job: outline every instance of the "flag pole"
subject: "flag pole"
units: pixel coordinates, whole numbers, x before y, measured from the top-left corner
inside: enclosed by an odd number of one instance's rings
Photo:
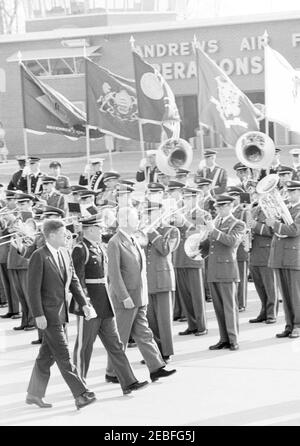
[[[22,66],[22,54],[20,50],[18,53],[18,59],[20,71],[21,81],[21,92],[22,98],[23,120],[23,133],[24,147],[25,155],[26,159],[25,166],[28,167],[30,166],[29,161],[29,152],[28,135],[26,127],[26,123],[25,112],[26,114],[25,106],[24,87],[24,83],[22,71],[21,72]],[[31,180],[30,175],[27,175],[27,189],[28,193],[31,193]]]
[[[105,135],[105,144],[108,149],[109,155],[110,166],[110,170],[113,171],[113,158],[112,154],[114,147],[114,138],[112,135],[106,134]]]
[[[85,70],[85,76],[86,96],[86,114],[87,118],[86,127],[86,149],[87,165],[89,166],[88,171],[88,188],[90,188],[91,179],[90,172],[90,160],[91,156],[90,133],[89,116],[88,95],[88,88],[87,67],[87,59],[86,42],[84,45],[84,50]]]
[[[267,97],[267,85],[266,64],[266,49],[268,45],[269,41],[269,35],[266,29],[263,35],[264,41],[264,52],[265,70],[265,128],[265,133],[266,133],[268,137],[270,133],[269,128],[269,122],[270,124],[267,114],[267,106],[268,102]]]
[[[204,128],[201,121],[200,116],[200,103],[199,99],[200,95],[199,80],[198,66],[197,59],[198,58],[197,53],[198,42],[197,37],[198,36],[194,35],[193,43],[193,47],[196,59],[197,71],[197,98],[198,114],[199,126],[197,132],[197,138],[199,138],[200,142],[200,154],[201,162],[204,158],[204,152],[205,148],[204,137]]]

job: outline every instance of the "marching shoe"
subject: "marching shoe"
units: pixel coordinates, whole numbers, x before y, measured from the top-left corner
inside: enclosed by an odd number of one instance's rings
[[[26,400],[26,404],[31,405],[36,405],[41,408],[44,409],[52,408],[53,407],[52,404],[47,403],[42,400],[44,399],[28,394]]]
[[[237,344],[230,344],[230,347],[229,347],[231,351],[235,351],[239,350],[239,345]]]
[[[28,326],[23,329],[26,331],[31,331],[36,330],[36,327],[34,326]]]
[[[25,327],[24,326],[20,326],[18,327],[14,327],[13,330],[16,331],[21,331],[25,330]]]
[[[38,339],[38,340],[33,341],[32,340],[31,345],[41,345],[42,344],[42,340]]]
[[[266,320],[266,324],[270,325],[273,324],[274,324],[278,321],[274,318],[270,318]]]
[[[200,331],[197,330],[195,333],[195,336],[200,337],[198,336],[203,336],[208,334],[208,330]]]
[[[291,332],[290,330],[283,330],[285,331],[281,333],[276,335],[276,338],[288,338],[290,336]]]
[[[124,395],[128,395],[129,394],[133,392],[131,391],[136,391],[141,389],[149,385],[148,381],[140,382],[136,382],[123,389],[123,393]]]
[[[290,333],[289,338],[291,339],[295,339],[300,337],[300,335],[299,330],[295,329],[291,332],[293,333]]]
[[[217,344],[210,347],[209,346],[209,350],[214,351],[214,350],[218,350],[229,349],[230,348],[230,344],[227,342],[223,342],[221,341],[217,343]]]
[[[86,393],[87,397],[90,398],[96,398],[96,396],[94,392],[87,390]]]
[[[174,370],[169,370],[169,371],[164,369],[164,367],[163,367],[158,370],[154,372],[150,373],[150,377],[152,381],[153,382],[154,382],[161,378],[168,377],[174,374],[176,372],[175,368]]]
[[[249,322],[249,323],[253,324],[266,322],[266,319],[259,317],[258,317],[254,319],[250,319]]]
[[[198,330],[197,329],[193,330],[187,329],[185,331],[181,332],[179,332],[179,336],[185,336],[189,335],[196,334]]]
[[[187,322],[187,318],[185,317],[181,317],[179,320],[179,322]]]
[[[77,410],[79,410],[95,402],[96,401],[96,397],[93,397],[91,398],[88,396],[89,392],[86,392],[84,393],[75,399],[75,403]]]
[[[12,316],[16,313],[7,313],[7,314],[0,317],[3,319],[7,319],[12,318]]]
[[[108,383],[119,384],[119,381],[117,377],[115,376],[110,376],[106,374],[105,377],[105,381]]]
[[[15,320],[20,319],[21,319],[22,315],[21,317],[21,313],[14,313],[11,317],[11,319]]]

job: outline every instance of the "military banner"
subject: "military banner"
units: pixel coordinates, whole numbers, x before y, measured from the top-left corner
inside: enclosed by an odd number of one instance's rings
[[[248,98],[217,65],[211,58],[203,52],[199,45],[195,44],[195,50],[198,74],[199,108],[199,122],[220,134],[228,145],[235,146],[240,136],[249,131],[258,131],[259,127],[258,118],[262,115],[255,107]]]

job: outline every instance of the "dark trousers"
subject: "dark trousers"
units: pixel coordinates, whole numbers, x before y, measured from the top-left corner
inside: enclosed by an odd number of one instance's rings
[[[16,294],[21,305],[22,311],[22,316],[21,325],[22,327],[33,326],[35,323],[29,303],[27,288],[27,270],[10,270],[12,282],[11,284],[14,289],[15,294]]]
[[[237,283],[220,283],[214,282],[209,284],[210,286],[211,294],[219,328],[220,334],[220,341],[222,342],[237,343],[239,331],[239,321],[238,319],[239,315],[237,301]]]
[[[163,357],[174,355],[173,341],[172,328],[172,293],[170,292],[163,293],[149,294],[149,300],[147,312],[147,317],[149,324],[149,326],[153,333],[156,342]]]
[[[76,367],[72,364],[68,347],[66,328],[62,326],[49,326],[43,333],[43,342],[40,348],[39,354],[34,367],[28,389],[28,393],[34,396],[42,398],[45,396],[46,391],[50,377],[50,368],[56,363],[60,371],[62,376],[69,387],[75,399],[87,391],[86,386],[78,375]]]
[[[7,265],[5,264],[0,264],[0,275],[3,286],[8,304],[8,312],[11,313],[19,313],[20,309],[20,304],[15,290],[13,286],[13,279],[11,271],[7,269]]]
[[[178,291],[188,323],[188,328],[191,330],[197,330],[201,332],[207,329],[205,301],[205,294],[203,276],[203,271],[198,268],[176,268],[176,272]]]
[[[283,299],[283,303],[285,315],[286,323],[286,329],[291,331],[295,328],[300,328],[300,271],[295,270],[281,269],[276,269],[275,271],[277,280],[280,287]]]
[[[270,268],[266,266],[251,266],[250,269],[254,284],[259,297],[261,302],[261,309],[260,313],[258,317],[264,319],[273,319],[277,317],[279,308],[279,292],[278,288],[277,281],[274,271]]]
[[[5,291],[4,285],[0,274],[0,305],[6,304],[8,303],[7,301],[7,297]]]
[[[115,318],[108,318],[103,320],[98,318],[88,321],[86,321],[84,317],[78,317],[77,319],[78,333],[75,345],[73,357],[76,366],[81,377],[85,380],[88,372],[94,343],[98,335],[107,352],[108,356],[118,378],[122,389],[124,389],[130,385],[137,381],[124,350],[124,347],[120,339],[117,329]]]
[[[247,307],[248,287],[248,278],[249,262],[247,261],[238,261],[238,265],[240,278],[240,282],[238,284],[237,297],[238,295],[238,302],[239,308],[245,308]]]
[[[204,279],[205,297],[207,299],[211,299],[211,296],[210,289],[209,285],[207,281],[207,277],[208,261],[208,255],[205,259]]]
[[[173,294],[173,318],[176,319],[182,318],[185,317],[185,316],[183,308],[178,291],[178,285],[176,286],[176,290]]]

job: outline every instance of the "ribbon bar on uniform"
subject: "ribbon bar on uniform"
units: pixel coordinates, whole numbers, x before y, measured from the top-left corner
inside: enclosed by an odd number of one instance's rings
[[[87,284],[104,284],[105,286],[106,282],[106,279],[104,278],[100,279],[86,279],[85,282]]]

